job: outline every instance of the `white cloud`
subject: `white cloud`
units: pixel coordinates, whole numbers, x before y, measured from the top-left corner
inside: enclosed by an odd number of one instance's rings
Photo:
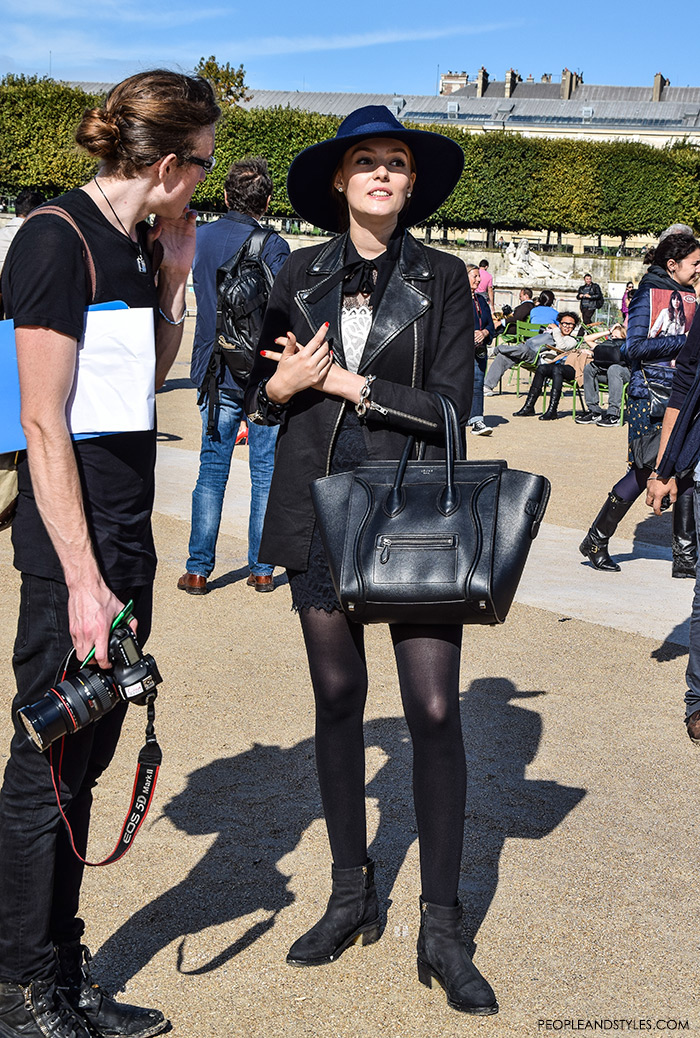
[[[439,28],[388,30],[356,34],[347,34],[326,36],[274,37],[237,41],[228,45],[241,58],[314,52],[332,50],[352,49],[409,42],[417,42],[437,39],[502,31],[515,26],[516,22],[487,24],[478,26],[454,26]]]

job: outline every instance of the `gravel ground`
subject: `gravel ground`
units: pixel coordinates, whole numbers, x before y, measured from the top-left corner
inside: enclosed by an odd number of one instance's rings
[[[315,776],[311,696],[301,638],[282,573],[274,595],[257,595],[245,586],[246,544],[231,536],[222,537],[212,593],[197,599],[174,588],[187,556],[188,522],[156,514],[154,523],[159,555],[154,628],[149,645],[164,675],[156,727],[165,757],[152,812],[129,856],[108,870],[87,870],[82,907],[97,972],[107,987],[166,1010],[179,1037],[283,1036],[422,1038],[476,1033],[525,1036],[601,1019],[605,1030],[675,1029],[700,1029],[696,1000],[697,930],[692,914],[692,887],[699,865],[693,827],[698,764],[681,723],[685,649],[614,629],[569,618],[557,611],[515,605],[504,627],[466,629],[463,654],[462,703],[469,782],[461,892],[476,963],[496,989],[502,1012],[485,1020],[450,1011],[441,992],[418,985],[415,964],[419,889],[416,836],[410,793],[411,756],[387,631],[368,629],[371,686],[366,723],[368,820],[386,928],[377,945],[351,948],[332,966],[303,970],[285,966],[286,949],[322,912],[329,890],[330,862]],[[555,424],[509,417],[517,406],[513,392],[486,400],[492,438],[469,438],[474,457],[506,457],[511,465],[546,473],[554,485],[547,521],[583,531],[624,466],[625,430],[577,427],[568,416]],[[127,804],[145,717],[137,707],[131,709],[116,760],[97,791],[90,854],[96,858],[110,850]],[[161,437],[168,444],[196,450],[200,430],[184,354],[159,401]],[[10,659],[16,616],[18,582],[6,533],[0,540],[0,585],[4,593],[0,667],[8,703],[13,692]],[[650,543],[668,543],[668,518],[648,518],[641,502],[629,512],[620,533]],[[6,710],[0,726],[3,761],[10,730]]]

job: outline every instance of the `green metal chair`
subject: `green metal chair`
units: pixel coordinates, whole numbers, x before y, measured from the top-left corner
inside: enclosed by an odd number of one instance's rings
[[[538,350],[534,360],[530,361],[521,361],[517,363],[510,369],[508,386],[510,385],[515,374],[516,381],[516,397],[520,397],[520,378],[521,370],[524,370],[531,374],[535,371],[538,363],[539,356],[542,351],[543,347]],[[516,327],[515,342],[523,342],[546,330],[547,325],[516,321]]]

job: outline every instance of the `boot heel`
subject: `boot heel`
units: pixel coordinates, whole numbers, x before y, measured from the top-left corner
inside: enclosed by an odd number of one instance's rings
[[[361,935],[361,942],[362,946],[370,945],[378,941],[380,937],[380,926],[377,925],[365,931]]]
[[[417,961],[418,976],[419,982],[430,989],[432,989],[433,974],[430,967],[419,958]]]

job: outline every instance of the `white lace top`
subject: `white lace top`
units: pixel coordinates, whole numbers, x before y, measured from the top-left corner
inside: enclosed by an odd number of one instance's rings
[[[349,371],[357,372],[364,348],[370,331],[372,320],[372,308],[366,303],[353,303],[351,306],[344,303],[341,313],[341,323],[343,350],[347,367]]]

